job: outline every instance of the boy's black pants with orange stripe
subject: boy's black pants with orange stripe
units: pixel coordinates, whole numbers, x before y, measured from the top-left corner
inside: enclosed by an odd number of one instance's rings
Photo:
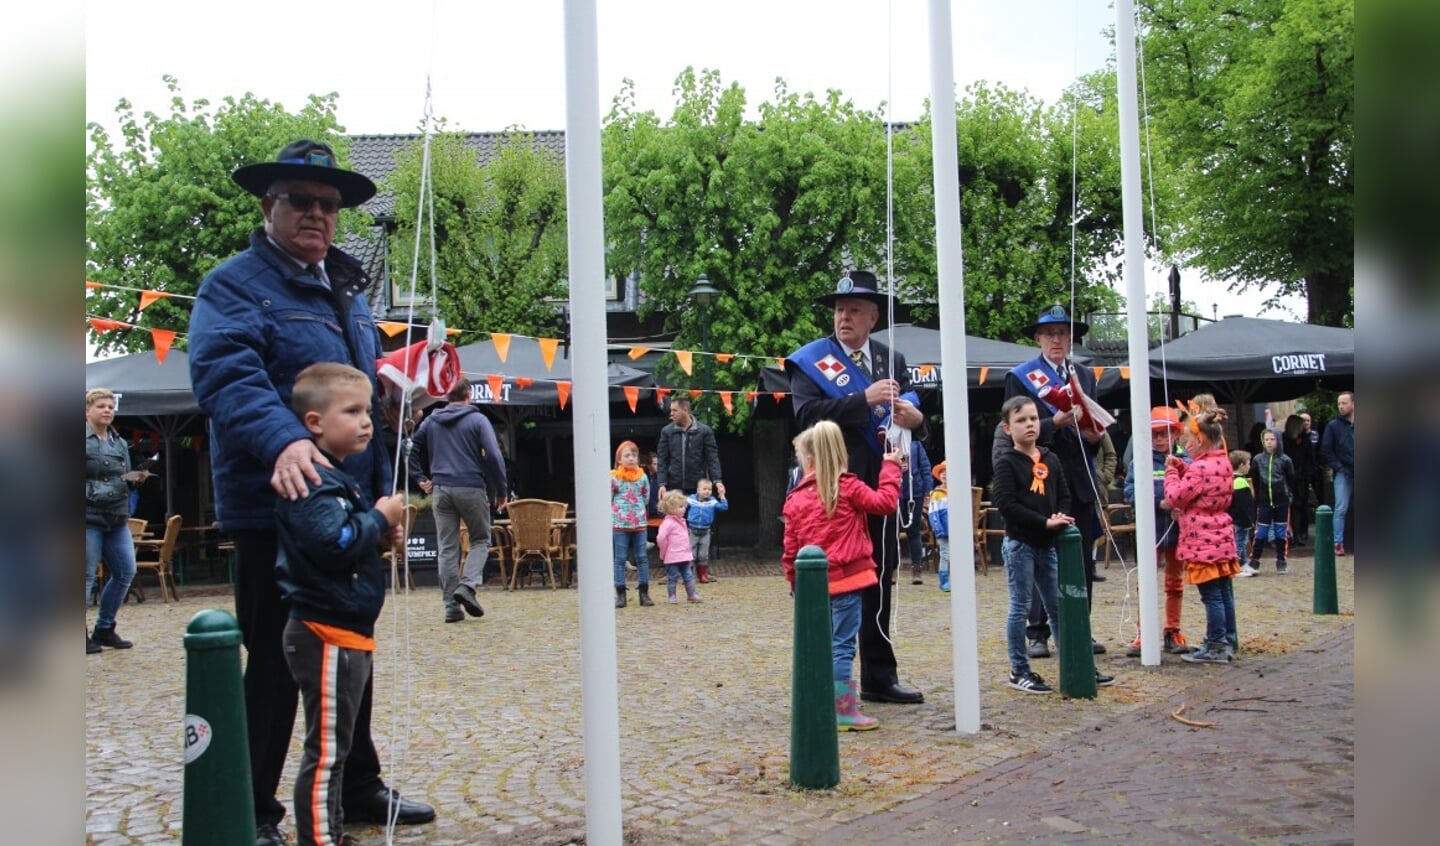
[[[293,810],[295,817],[297,841],[301,846],[338,844],[343,833],[342,781],[366,684],[371,672],[372,652],[329,645],[300,621],[292,619],[287,622],[283,638],[286,659],[301,694],[306,728],[303,756],[296,781]]]

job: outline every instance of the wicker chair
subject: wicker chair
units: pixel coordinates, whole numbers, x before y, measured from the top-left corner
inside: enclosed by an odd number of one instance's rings
[[[413,505],[406,505],[402,517],[404,529],[404,535],[398,542],[392,543],[391,548],[382,555],[387,569],[398,567],[405,571],[409,590],[413,591],[415,587],[413,571],[407,566],[406,552],[410,532],[413,527],[418,511],[417,507]],[[392,590],[398,591],[398,578],[390,579]]]
[[[526,579],[537,572],[543,573],[548,579],[552,589],[558,587],[555,577],[554,560],[563,557],[563,549],[552,531],[556,503],[539,499],[521,499],[510,502],[507,508],[510,517],[511,551],[512,562],[510,587],[513,591],[517,586],[522,573]],[[543,571],[536,570],[536,566],[541,561],[544,565]]]
[[[182,520],[181,515],[175,514],[166,519],[164,535],[158,540],[140,540],[135,542],[137,577],[140,570],[152,570],[157,574],[162,600],[168,602],[171,598],[178,600],[173,581],[172,563],[178,542]]]

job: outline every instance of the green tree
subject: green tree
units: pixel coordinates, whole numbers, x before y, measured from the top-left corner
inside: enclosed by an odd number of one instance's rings
[[[164,78],[173,95],[168,116],[148,112],[137,118],[128,100],[118,103],[120,139],[114,140],[100,123],[87,124],[90,146],[86,162],[86,279],[112,285],[194,296],[205,275],[224,259],[246,247],[249,233],[262,222],[258,201],[230,180],[231,173],[240,165],[273,160],[278,150],[297,138],[312,138],[330,144],[343,161],[348,145],[334,113],[339,95],[311,96],[299,113],[289,113],[282,105],[247,94],[237,100],[227,96],[216,110],[203,98],[186,103],[177,80]],[[137,292],[98,288],[87,294],[86,313],[142,326],[183,331],[189,323],[190,300],[176,298],[162,299],[140,313]],[[148,332],[97,332],[90,330],[90,339],[99,352],[134,352],[150,348]],[[361,212],[342,212],[341,229],[354,232],[364,224]]]
[[[532,134],[514,131],[501,139],[497,155],[482,167],[463,133],[443,133],[431,137],[430,170],[433,199],[437,308],[449,326],[482,332],[512,332],[531,335],[552,335],[563,331],[563,314],[556,300],[566,298],[567,256],[564,163],[535,145]],[[391,242],[392,266],[407,287],[415,254],[420,180],[424,149],[422,139],[396,154],[396,167],[384,186],[395,194],[395,214],[400,223]],[[431,234],[428,207],[420,241],[417,294],[428,296]]]
[[[1214,278],[1233,279],[1240,289],[1256,287],[1279,294],[1305,294],[1310,323],[1349,325],[1353,320],[1354,240],[1353,194],[1354,50],[1354,0],[1142,0],[1140,7],[1149,106],[1157,136],[1166,140],[1182,185],[1181,232],[1175,247]]]
[[[703,326],[687,294],[702,272],[721,293],[707,309],[712,346],[724,352],[770,357],[766,360],[738,358],[723,366],[706,357],[690,378],[675,372],[663,374],[680,386],[703,386],[701,367],[712,367],[712,386],[717,389],[753,389],[761,366],[828,331],[829,325],[810,301],[831,289],[845,267],[873,262],[884,237],[884,134],[876,114],[859,111],[833,90],[823,98],[792,93],[778,80],[773,101],[760,104],[758,122],[744,121],[745,93],[738,85],[724,85],[717,70],[685,70],[676,81],[677,106],[665,126],[652,112],[635,111],[633,87],[628,83],[616,99],[604,131],[606,223],[610,271],[621,275],[640,270],[643,315],[657,310],[670,313],[678,348],[700,350]],[[747,418],[742,402],[729,422],[738,428]]]

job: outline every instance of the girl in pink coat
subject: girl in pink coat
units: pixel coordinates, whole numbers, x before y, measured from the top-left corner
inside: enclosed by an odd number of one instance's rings
[[[667,603],[673,604],[677,602],[677,582],[683,580],[688,602],[699,603],[703,601],[696,590],[692,568],[692,551],[688,526],[685,516],[688,505],[687,495],[679,490],[669,490],[659,500],[658,509],[664,516],[657,534],[657,547],[667,575]]]
[[[816,545],[824,550],[828,561],[837,726],[840,731],[867,730],[878,727],[878,721],[861,712],[852,673],[861,618],[861,599],[864,588],[879,584],[866,515],[893,514],[899,502],[901,452],[886,452],[881,467],[878,490],[870,488],[854,474],[847,471],[848,458],[841,429],[833,422],[822,420],[800,434],[794,442],[798,462],[805,474],[788,496],[783,511],[785,522],[783,562],[785,574],[793,589],[796,557],[803,546]]]
[[[1164,495],[1171,502],[1180,536],[1176,555],[1185,565],[1187,582],[1196,584],[1206,611],[1207,626],[1204,647],[1181,658],[1191,663],[1224,663],[1232,660],[1238,641],[1232,578],[1240,569],[1229,510],[1233,487],[1233,472],[1222,438],[1222,425],[1226,418],[1224,410],[1211,406],[1194,407],[1183,425],[1182,443],[1193,460],[1190,464],[1173,455],[1166,459]]]

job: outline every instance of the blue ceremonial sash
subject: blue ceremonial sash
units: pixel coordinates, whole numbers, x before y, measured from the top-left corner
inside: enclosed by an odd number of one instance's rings
[[[788,361],[796,365],[796,372],[803,373],[827,397],[839,399],[852,394],[864,392],[874,381],[861,369],[855,366],[842,346],[832,337],[826,337],[806,345],[788,357]],[[892,408],[889,403],[870,407],[873,426],[863,427],[864,439],[877,454],[884,455],[881,433],[891,428]],[[899,396],[919,407],[919,396],[911,390]]]
[[[1067,384],[1060,377],[1058,373],[1042,355],[1037,358],[1023,363],[1011,369],[1011,373],[1015,374],[1040,406],[1048,410],[1051,417],[1061,410],[1039,397],[1040,390],[1048,384],[1058,391]]]

